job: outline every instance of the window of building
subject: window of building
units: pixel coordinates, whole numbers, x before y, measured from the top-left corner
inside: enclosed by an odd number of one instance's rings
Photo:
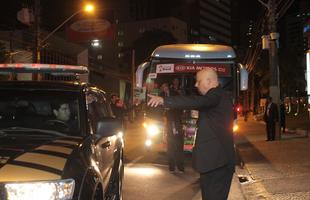
[[[118,54],[118,58],[121,58],[125,55],[121,52],[119,53]]]
[[[118,32],[118,36],[123,36],[124,35],[124,31],[123,30],[119,30]]]
[[[141,34],[145,32],[145,27],[140,27],[139,29],[139,33],[141,33]]]
[[[123,47],[124,45],[125,44],[121,41],[118,42],[118,47]]]

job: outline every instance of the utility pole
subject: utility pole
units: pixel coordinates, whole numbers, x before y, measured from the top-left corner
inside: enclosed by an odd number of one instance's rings
[[[40,0],[35,0],[34,13],[34,33],[35,47],[33,49],[33,63],[40,63],[40,29]]]
[[[132,49],[132,64],[131,62],[132,75],[131,80],[132,78],[131,93],[131,106],[132,104],[131,113],[131,117],[132,121],[134,121],[135,113],[134,107],[135,107],[134,103],[136,102],[134,102],[135,96],[135,51],[136,50]]]
[[[269,37],[268,35],[269,41],[269,66],[270,74],[269,91],[269,95],[271,96],[274,103],[277,104],[278,110],[279,113],[280,111],[279,107],[280,103],[280,83],[279,76],[278,55],[277,43],[279,38],[279,33],[277,32],[276,23],[276,0],[268,0],[267,4],[261,0],[257,0],[268,9],[269,12],[268,19]],[[277,130],[277,138],[281,139],[281,130],[280,128],[278,132]],[[276,127],[280,127],[280,123],[278,122]]]
[[[251,93],[250,109],[253,111],[253,116],[256,110],[255,105],[255,95],[256,97],[255,93],[256,95],[255,84],[255,69],[253,69],[253,70],[249,77],[250,77],[250,81]]]

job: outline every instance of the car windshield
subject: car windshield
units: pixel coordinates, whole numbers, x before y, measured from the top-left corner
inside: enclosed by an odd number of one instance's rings
[[[80,126],[79,93],[71,91],[39,90],[2,90],[0,93],[0,130],[6,134],[28,134],[35,135],[33,134],[52,135],[72,135],[76,136],[80,135]]]

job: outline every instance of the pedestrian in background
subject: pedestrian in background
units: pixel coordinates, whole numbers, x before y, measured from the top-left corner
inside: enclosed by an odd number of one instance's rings
[[[165,109],[166,126],[167,134],[167,155],[168,157],[169,171],[174,174],[176,166],[179,171],[179,172],[184,173],[184,158],[183,153],[184,139],[184,135],[182,131],[181,118],[182,112],[178,109],[169,108]],[[163,83],[161,87],[162,92],[161,92],[160,96],[163,97],[177,96],[179,93],[171,89],[169,89],[169,87],[167,83]]]
[[[110,101],[111,108],[113,113],[116,118],[122,121],[122,123],[124,122],[125,108],[125,106],[123,102],[116,94],[112,94],[111,97],[111,103]]]
[[[280,108],[280,122],[281,128],[283,133],[285,133],[286,125],[286,111],[285,106],[283,101],[281,101]]]
[[[171,90],[175,92],[179,95],[184,95],[184,91],[182,90],[180,86],[180,82],[178,78],[174,78],[172,81],[171,88]]]
[[[193,148],[193,166],[196,171],[200,173],[200,184],[203,200],[220,200],[227,199],[229,192],[233,175],[235,168],[235,152],[234,148],[232,126],[233,128],[233,105],[231,95],[226,91],[219,87],[218,77],[216,72],[210,68],[197,72],[195,86],[202,95],[180,96],[161,97],[149,95],[150,99],[147,105],[154,107],[161,105],[168,108],[189,109],[199,110],[198,127],[195,141],[195,145]]]
[[[271,141],[275,140],[275,125],[278,120],[278,111],[277,106],[276,104],[272,102],[272,97],[267,97],[266,105],[266,109],[264,115],[264,121],[266,122],[266,126],[267,140],[265,141]]]

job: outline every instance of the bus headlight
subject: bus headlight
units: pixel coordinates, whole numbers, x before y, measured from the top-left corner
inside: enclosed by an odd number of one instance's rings
[[[67,200],[72,199],[74,191],[75,183],[76,182],[72,179],[68,179],[64,180],[52,181],[32,182],[16,183],[11,183],[5,184],[5,188],[7,195],[7,199],[10,200],[21,200],[19,199],[28,200]]]
[[[160,131],[158,126],[154,125],[150,125],[146,127],[147,133],[150,137],[154,136],[159,134]]]
[[[237,132],[239,128],[239,127],[236,123],[233,127],[233,132]]]
[[[152,145],[152,141],[149,139],[148,138],[145,142],[145,146],[148,147],[150,147]]]

